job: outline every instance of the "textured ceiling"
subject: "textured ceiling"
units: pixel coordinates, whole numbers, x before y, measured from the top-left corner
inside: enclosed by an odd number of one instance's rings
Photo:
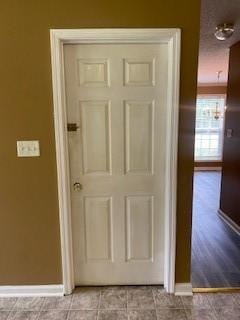
[[[219,82],[223,83],[227,83],[228,67],[229,47],[240,40],[240,0],[202,0],[201,17],[200,45],[199,58],[198,81],[199,85],[217,83],[217,72],[221,70],[223,71]],[[233,36],[227,40],[223,41],[217,40],[214,35],[216,25],[223,23],[224,22],[233,23],[235,30]]]

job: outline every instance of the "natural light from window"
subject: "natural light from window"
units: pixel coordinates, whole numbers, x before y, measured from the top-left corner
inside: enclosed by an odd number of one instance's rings
[[[195,144],[195,161],[218,161],[222,159],[223,132],[224,123],[225,101],[225,95],[200,95],[197,97],[196,116],[196,121]]]

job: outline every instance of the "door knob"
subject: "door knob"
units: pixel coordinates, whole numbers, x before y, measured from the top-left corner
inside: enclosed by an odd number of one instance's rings
[[[75,182],[73,185],[73,187],[74,191],[78,191],[82,190],[82,186],[79,182]]]

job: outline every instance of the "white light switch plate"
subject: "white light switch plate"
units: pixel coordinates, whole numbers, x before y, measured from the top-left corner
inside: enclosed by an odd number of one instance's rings
[[[17,141],[17,156],[20,157],[36,157],[40,156],[40,152],[39,141],[35,140],[33,141]]]

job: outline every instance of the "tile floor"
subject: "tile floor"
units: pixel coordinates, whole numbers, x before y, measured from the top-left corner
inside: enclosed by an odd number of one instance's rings
[[[199,320],[240,320],[240,293],[212,294],[195,294],[194,297],[177,297],[166,294],[162,288],[157,286],[132,286],[126,287],[87,287],[77,288],[71,296],[62,297],[10,298],[0,298],[0,320],[119,320]]]

